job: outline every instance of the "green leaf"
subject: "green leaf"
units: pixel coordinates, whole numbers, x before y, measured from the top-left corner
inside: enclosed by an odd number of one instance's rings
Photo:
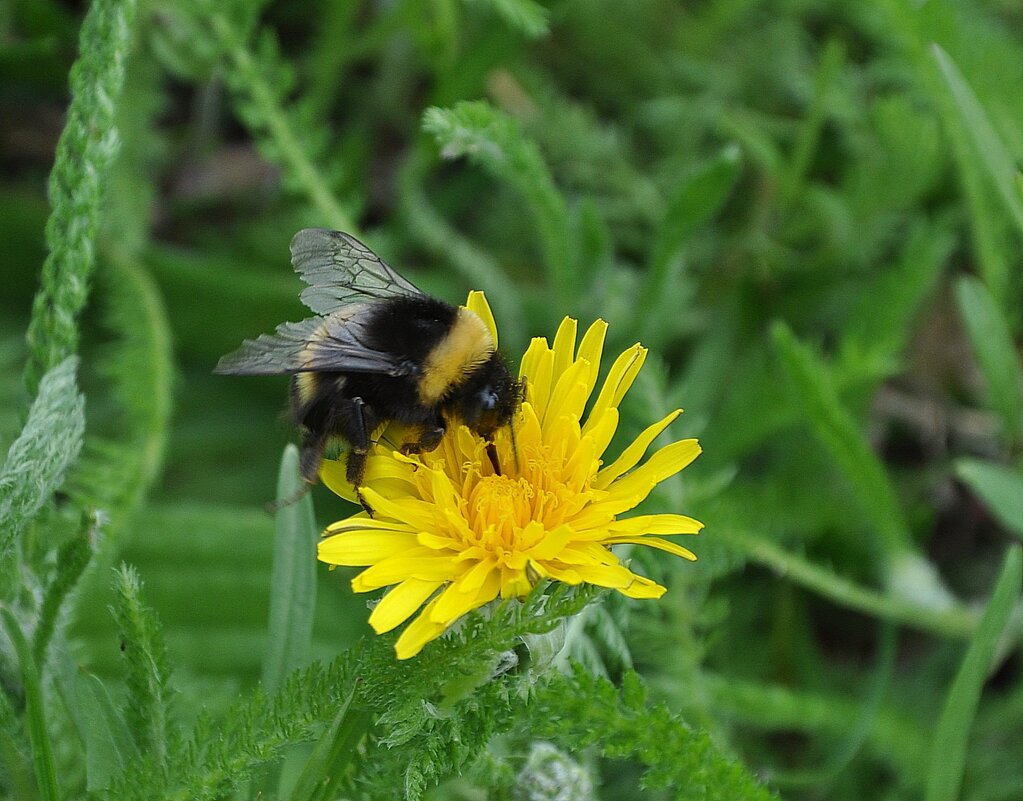
[[[1002,466],[972,459],[963,459],[956,462],[955,469],[957,476],[970,486],[984,502],[995,517],[1009,530],[1023,538],[1023,472]]]
[[[850,414],[842,404],[834,387],[827,367],[819,357],[799,341],[784,322],[776,321],[771,330],[774,347],[786,374],[795,390],[797,401],[803,410],[806,423],[814,435],[830,452],[859,500],[862,512],[884,544],[884,554],[889,560],[912,549],[910,532],[893,488],[881,462],[871,448]]]
[[[970,730],[979,702],[982,689],[991,668],[998,644],[1020,592],[1023,569],[1023,549],[1017,544],[1009,549],[990,601],[951,687],[934,734],[925,799],[929,801],[953,801],[958,798],[965,765]]]
[[[39,385],[39,392],[30,409],[27,421],[18,439],[11,445],[0,473],[0,562],[6,558],[17,539],[62,482],[67,468],[74,462],[81,448],[84,431],[84,401],[76,386],[77,357],[69,357],[46,373]]]
[[[664,219],[658,229],[639,306],[645,310],[642,323],[639,327],[639,339],[649,343],[657,340],[657,332],[671,326],[670,320],[678,317],[677,291],[678,275],[672,268],[680,251],[684,247],[695,231],[709,222],[720,210],[731,194],[742,168],[741,151],[737,145],[731,144],[722,149],[715,157],[703,164],[681,184],[671,201]]]
[[[294,70],[281,55],[272,31],[268,28],[262,30],[256,47],[250,46],[248,26],[238,26],[225,12],[223,4],[201,0],[204,12],[199,35],[212,31],[217,46],[225,56],[225,77],[234,95],[237,112],[252,133],[263,154],[268,160],[281,166],[286,185],[307,195],[324,224],[347,232],[358,233],[350,213],[338,199],[328,179],[329,172],[320,161],[327,151],[327,140],[317,141],[314,136],[319,130],[306,125],[295,108],[289,105],[286,97],[294,82]]]
[[[367,713],[352,710],[352,703],[355,693],[354,688],[343,703],[337,714],[316,745],[301,773],[289,797],[291,801],[328,801],[336,797],[336,789],[344,777],[347,763],[355,753],[357,746],[368,728],[371,718]]]
[[[937,44],[933,44],[930,50],[951,95],[958,122],[970,138],[976,155],[987,169],[1007,212],[1023,235],[1023,202],[1014,185],[1014,177],[1018,171],[1016,162],[989,118],[984,108],[950,56]]]
[[[575,263],[569,244],[569,215],[566,201],[559,191],[536,142],[526,137],[516,119],[483,101],[463,101],[448,109],[430,107],[423,115],[423,129],[434,136],[441,148],[442,157],[450,159],[465,157],[516,189],[523,195],[531,212],[544,254],[545,263],[560,301],[565,301],[574,293],[582,295],[586,288],[578,285],[574,271]]]
[[[100,517],[95,511],[84,514],[80,530],[77,535],[63,544],[58,551],[55,574],[45,589],[33,640],[33,653],[37,664],[41,666],[46,664],[47,649],[64,606],[94,556],[100,527]]]
[[[671,798],[700,798],[716,801],[752,801],[776,799],[776,793],[760,785],[759,781],[730,755],[716,746],[708,733],[683,721],[662,705],[652,705],[647,701],[645,688],[633,670],[625,672],[620,690],[605,679],[591,675],[577,664],[572,675],[549,674],[546,681],[530,693],[527,718],[530,732],[537,739],[548,740],[574,754],[592,747],[610,759],[633,757],[646,768],[642,781],[644,789],[671,788]]]
[[[102,347],[95,362],[107,392],[94,401],[112,401],[119,423],[115,434],[86,436],[82,457],[67,482],[75,500],[82,506],[104,509],[109,519],[104,529],[103,547],[106,553],[116,553],[132,516],[162,467],[173,402],[174,361],[172,336],[167,312],[157,284],[140,260],[118,247],[109,247],[98,275],[98,298],[103,309],[103,321],[116,339]]]
[[[316,543],[319,532],[315,521],[311,496],[299,473],[299,451],[293,444],[284,449],[278,480],[277,501],[280,506],[276,515],[276,529],[271,587],[268,649],[264,659],[262,679],[267,691],[274,691],[281,685],[285,676],[308,661],[313,625],[316,591]],[[299,493],[304,493],[298,502],[289,502]]]
[[[1008,323],[988,290],[976,278],[962,277],[956,284],[956,296],[971,344],[982,374],[992,406],[1000,415],[1005,432],[1012,441],[1017,441],[1023,428],[1023,372]]]
[[[87,788],[91,793],[106,788],[113,777],[122,770],[127,762],[138,757],[138,751],[131,737],[125,720],[114,704],[105,685],[97,676],[85,674],[79,676],[75,685],[77,689],[76,698],[82,721],[82,732],[85,739],[85,761]]]
[[[163,776],[170,749],[170,697],[169,674],[162,628],[154,612],[142,600],[140,578],[132,567],[122,564],[114,573],[115,602],[112,608],[120,633],[122,654],[127,673],[126,682],[128,693],[128,721],[139,750],[150,755],[157,767],[158,774]]]
[[[29,738],[31,744],[33,765],[41,801],[60,801],[61,797],[58,787],[56,771],[51,744],[47,728],[45,701],[38,671],[30,646],[19,624],[11,610],[6,607],[0,607],[4,628],[13,645],[19,663],[24,690]]]
[[[477,3],[488,6],[510,26],[522,32],[525,36],[535,39],[546,35],[549,31],[548,9],[533,0],[472,0]]]

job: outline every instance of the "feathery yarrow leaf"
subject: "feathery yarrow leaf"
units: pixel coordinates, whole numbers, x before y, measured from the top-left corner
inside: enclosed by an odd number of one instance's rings
[[[141,596],[141,583],[137,570],[123,563],[114,573],[113,589],[115,594],[114,603],[111,608],[118,626],[121,639],[121,651],[127,673],[126,682],[128,693],[128,723],[140,751],[151,756],[156,780],[166,776],[166,766],[171,750],[171,688],[162,627],[153,610],[145,604]]]
[[[52,212],[45,229],[49,254],[43,266],[41,286],[33,304],[32,318],[27,333],[30,352],[25,374],[30,393],[35,391],[42,374],[76,351],[78,343],[77,317],[88,297],[88,285],[95,259],[95,245],[106,178],[118,146],[116,111],[124,81],[125,63],[131,43],[138,0],[93,0],[81,26],[79,56],[70,73],[71,100],[66,125],[59,140],[48,187]]]
[[[47,372],[39,385],[39,391],[29,411],[28,419],[18,438],[11,446],[0,472],[0,561],[6,557],[23,531],[62,482],[66,471],[78,456],[84,433],[84,399],[76,387],[77,357],[70,356]]]

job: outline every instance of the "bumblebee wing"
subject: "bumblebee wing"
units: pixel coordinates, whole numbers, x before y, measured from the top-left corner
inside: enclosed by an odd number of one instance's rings
[[[295,323],[285,323],[277,327],[274,334],[264,334],[253,340],[246,340],[238,350],[223,357],[215,369],[215,373],[243,375],[269,375],[305,372],[352,372],[384,374],[394,376],[407,375],[415,371],[415,365],[406,359],[367,346],[365,307],[359,307],[347,315],[337,314],[330,317],[314,317]]]
[[[298,231],[291,243],[292,262],[295,270],[309,286],[301,293],[301,300],[312,310],[320,314],[330,314],[345,306],[370,300],[404,296],[418,297],[424,294],[410,282],[402,277],[377,256],[365,245],[346,233],[320,228],[309,228]]]

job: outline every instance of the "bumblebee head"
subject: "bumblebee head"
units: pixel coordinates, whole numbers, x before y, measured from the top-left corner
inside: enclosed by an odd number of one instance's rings
[[[489,359],[477,368],[463,386],[454,410],[468,427],[485,438],[491,438],[496,431],[510,422],[521,401],[522,394],[520,384],[514,379],[502,357],[496,351]]]

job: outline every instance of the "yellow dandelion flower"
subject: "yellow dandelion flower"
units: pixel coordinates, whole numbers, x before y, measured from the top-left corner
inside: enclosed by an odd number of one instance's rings
[[[406,457],[382,439],[370,451],[363,495],[375,512],[372,518],[363,512],[328,526],[317,557],[330,565],[366,567],[351,581],[354,592],[365,592],[390,587],[368,619],[377,634],[392,630],[415,616],[395,643],[398,659],[411,658],[465,614],[497,598],[523,597],[543,578],[574,585],[584,582],[614,589],[632,598],[659,598],[667,589],[627,568],[608,546],[629,543],[653,547],[695,561],[694,553],[662,536],[698,533],[703,524],[680,514],[651,514],[620,518],[643,501],[657,484],[686,467],[702,450],[695,439],[675,441],[642,460],[652,442],[682,411],[677,409],[647,428],[608,465],[601,458],[617,429],[620,404],[643,364],[647,350],[636,344],[617,357],[584,420],[584,411],[596,386],[607,324],[600,319],[591,325],[577,345],[577,321],[566,317],[550,346],[545,338],[533,339],[522,359],[519,375],[525,382],[525,397],[511,430],[498,430],[492,447],[463,426],[449,430],[435,451]],[[325,461],[320,473],[324,484],[344,497],[355,499],[342,462]],[[496,333],[493,316],[482,293],[473,292],[466,304]]]

